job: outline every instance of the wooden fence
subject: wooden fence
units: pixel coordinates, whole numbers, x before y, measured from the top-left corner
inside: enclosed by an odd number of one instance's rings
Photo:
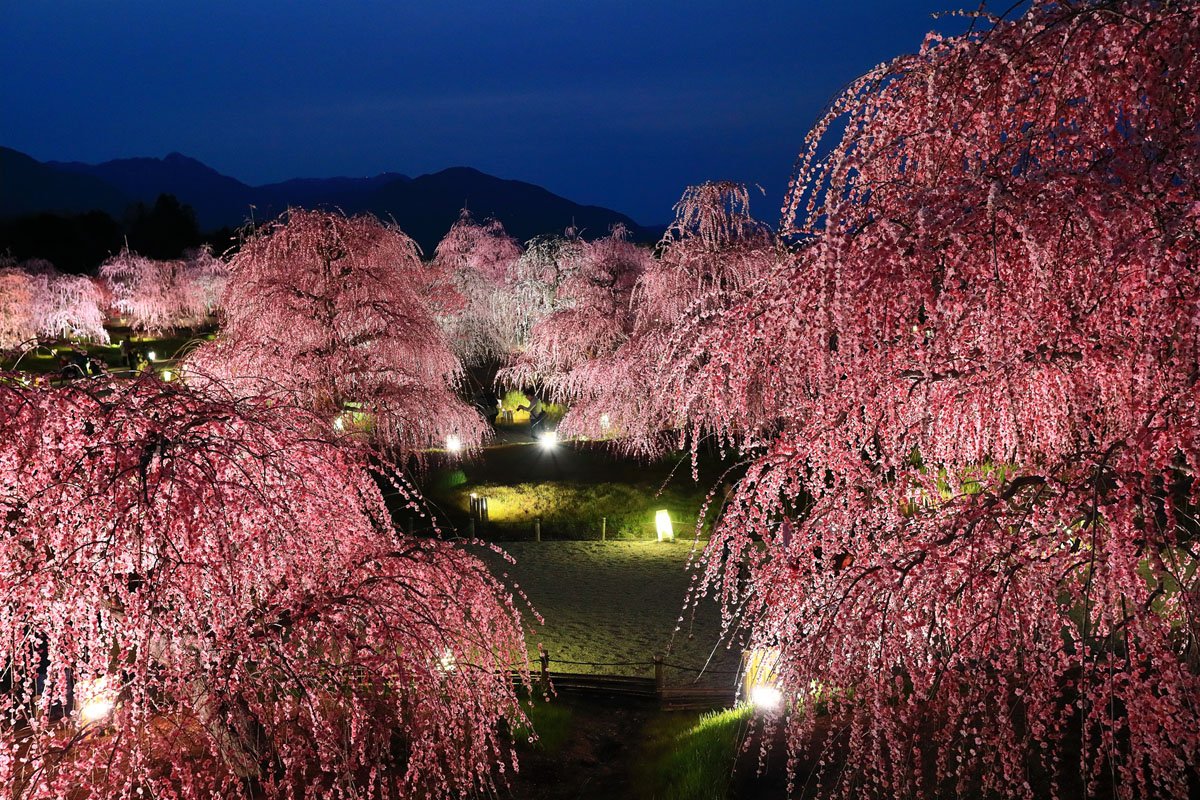
[[[550,670],[551,660],[548,652],[540,647],[540,658],[530,671],[537,685],[550,694],[612,699],[656,705],[663,710],[704,710],[733,707],[737,700],[737,689],[735,682],[738,670],[704,670],[668,662],[656,655],[651,662],[586,662],[560,661],[554,663],[569,667],[615,668],[640,669],[653,668],[653,677],[587,672]],[[668,685],[666,678],[667,669],[728,677],[728,686],[703,686],[692,684]]]

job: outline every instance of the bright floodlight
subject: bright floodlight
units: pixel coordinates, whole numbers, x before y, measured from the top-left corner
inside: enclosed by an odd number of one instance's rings
[[[609,415],[606,413],[600,415],[599,421],[602,432],[607,432],[611,426],[611,420]]]
[[[156,360],[157,356],[156,352],[152,350],[147,352],[147,356],[148,360],[152,362]]]
[[[455,454],[462,452],[463,447],[461,440],[457,435],[449,435],[446,439],[446,450]]]
[[[548,430],[541,433],[539,437],[539,441],[542,447],[547,449],[551,449],[555,447],[558,441],[557,432],[552,430]]]
[[[783,696],[781,691],[774,686],[766,685],[758,685],[751,688],[749,695],[749,700],[753,706],[763,711],[772,712],[779,710],[782,704]]]
[[[162,373],[162,379],[167,382],[171,381],[173,377],[173,374],[171,370],[164,370]]]
[[[81,681],[77,686],[76,690],[81,699],[79,710],[79,717],[82,725],[86,725],[96,722],[108,716],[116,705],[114,695],[109,689],[107,676],[88,681]]]
[[[655,518],[658,541],[674,541],[673,525],[670,516],[669,511],[664,508],[655,512]]]

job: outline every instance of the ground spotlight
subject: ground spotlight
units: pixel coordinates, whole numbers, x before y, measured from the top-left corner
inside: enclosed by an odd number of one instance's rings
[[[657,539],[659,542],[666,541],[674,541],[674,536],[673,525],[669,511],[665,509],[656,511],[655,516]]]
[[[776,687],[768,685],[758,685],[751,688],[749,695],[749,700],[754,707],[765,712],[775,712],[781,708],[783,697],[781,690]]]
[[[79,707],[79,720],[82,725],[88,725],[103,719],[111,714],[115,706],[115,693],[110,689],[107,677],[101,677],[88,681],[81,681],[75,690],[81,699]]]

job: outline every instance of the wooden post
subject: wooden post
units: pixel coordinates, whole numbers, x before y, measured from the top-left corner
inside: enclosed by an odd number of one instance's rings
[[[536,517],[534,523],[535,542],[541,542],[541,521],[540,517]]]
[[[606,540],[606,534],[607,520],[606,516],[602,517],[601,540],[604,541]]]
[[[468,520],[468,538],[474,538],[476,534],[475,520],[473,517]]]
[[[480,522],[485,523],[489,521],[488,502],[488,498],[485,496],[480,498]]]
[[[653,659],[654,663],[655,679],[656,690],[660,695],[665,687],[664,664],[662,655],[655,655]]]
[[[549,688],[549,656],[548,652],[542,643],[538,643],[538,647],[541,678],[545,686]]]

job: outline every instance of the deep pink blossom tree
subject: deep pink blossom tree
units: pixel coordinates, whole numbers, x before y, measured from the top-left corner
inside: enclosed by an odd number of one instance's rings
[[[462,304],[447,276],[422,263],[417,245],[406,234],[371,217],[298,209],[254,234],[231,260],[223,304],[223,322],[219,336],[187,358],[189,381],[213,378],[251,396],[266,393],[319,413],[340,429],[366,431],[378,443],[393,451],[410,452],[441,444],[451,435],[468,448],[482,439],[484,420],[455,393],[462,369],[437,321]]]
[[[526,329],[528,310],[522,307],[523,300],[509,280],[514,264],[521,255],[520,245],[505,232],[503,226],[493,218],[478,224],[466,209],[437,246],[433,260],[438,269],[451,276],[455,287],[463,299],[462,307],[445,319],[444,323],[455,351],[466,365],[473,366],[497,363],[514,351],[520,344]]]
[[[733,623],[745,623],[751,647],[778,649],[780,683],[793,710],[786,723],[792,755],[830,764],[813,707],[820,700],[836,716],[842,759],[819,775],[842,796],[1036,796],[1083,790],[1125,797],[1182,797],[1197,789],[1196,753],[1200,752],[1200,558],[1195,509],[1200,497],[1200,202],[1200,9],[1195,2],[1035,2],[1025,15],[952,40],[929,37],[919,53],[879,67],[852,85],[811,133],[785,208],[784,231],[797,239],[794,256],[760,291],[715,319],[684,319],[669,368],[661,377],[699,437],[713,434],[742,440],[754,460],[708,546],[705,589],[720,592]]]
[[[407,537],[394,528],[376,478],[380,465],[361,450],[330,442],[327,421],[265,398],[240,399],[147,378],[54,389],[24,387],[4,376],[0,384],[0,785],[20,800],[129,797],[212,798],[447,798],[490,789],[496,771],[517,766],[502,722],[522,722],[508,670],[526,659],[520,621],[507,594],[478,560],[442,541]],[[398,477],[386,475],[397,495],[416,510],[415,497]]]

